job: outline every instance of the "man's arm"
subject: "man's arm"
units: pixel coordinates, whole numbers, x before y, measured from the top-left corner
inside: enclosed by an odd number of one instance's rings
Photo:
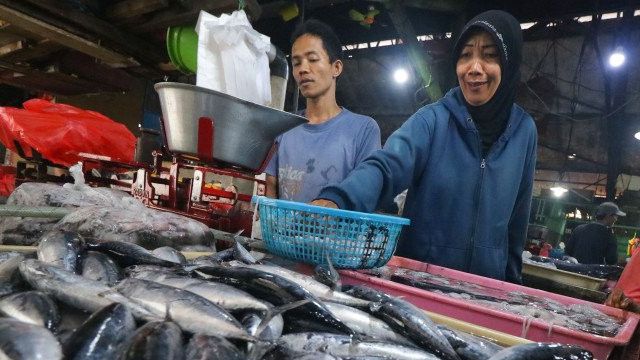
[[[271,175],[267,175],[266,178],[266,196],[272,198],[278,198],[277,187],[277,177]]]
[[[279,154],[278,150],[282,135],[280,135],[276,140],[275,147],[276,145],[276,151],[274,151],[273,155],[265,169],[266,177],[266,184],[265,195],[270,198],[278,198],[278,183],[277,179],[279,159]]]

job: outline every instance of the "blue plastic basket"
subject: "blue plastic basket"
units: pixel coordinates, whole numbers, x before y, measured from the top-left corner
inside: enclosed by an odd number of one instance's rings
[[[394,253],[401,227],[410,223],[408,219],[398,217],[364,213],[314,206],[302,203],[273,199],[262,196],[254,196],[252,201],[258,204],[263,239],[268,250],[276,255],[297,261],[313,264],[325,264],[328,256],[336,268],[351,269],[364,269],[384,266]]]

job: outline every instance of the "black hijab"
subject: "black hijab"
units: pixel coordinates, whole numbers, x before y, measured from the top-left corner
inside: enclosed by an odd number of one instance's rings
[[[497,46],[501,61],[501,81],[493,97],[485,104],[478,106],[472,106],[462,98],[471,116],[478,128],[482,142],[483,156],[487,153],[490,148],[504,131],[511,112],[520,75],[519,69],[521,64],[523,39],[519,22],[511,14],[498,10],[490,10],[476,16],[465,25],[456,41],[453,53],[454,66],[456,64],[462,49],[471,34],[478,29],[488,32]]]

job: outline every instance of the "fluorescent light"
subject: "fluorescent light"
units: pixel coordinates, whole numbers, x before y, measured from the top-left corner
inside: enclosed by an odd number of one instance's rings
[[[573,154],[568,155],[568,159],[572,160],[576,158],[577,155],[575,153],[571,153]]]
[[[555,197],[562,197],[568,190],[565,188],[561,186],[553,186],[555,187],[551,187],[550,189]]]
[[[636,132],[634,136],[637,140],[640,140],[640,131],[638,132]]]
[[[622,47],[618,46],[615,50],[610,56],[609,59],[609,65],[615,68],[619,67],[623,65],[625,61],[625,55],[622,49]]]
[[[537,23],[535,22],[529,22],[527,23],[521,23],[520,25],[522,30],[524,30],[528,29]]]
[[[393,76],[394,80],[399,84],[403,84],[404,83],[408,80],[409,76],[408,72],[403,68],[399,68],[394,71]]]

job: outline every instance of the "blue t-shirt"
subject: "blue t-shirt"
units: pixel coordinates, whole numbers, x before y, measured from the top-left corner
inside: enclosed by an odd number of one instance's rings
[[[281,135],[277,138],[278,148],[265,171],[269,175],[276,176],[278,180],[278,191],[280,199],[302,202],[309,202],[316,198],[323,187],[341,182],[357,165],[376,150],[381,148],[380,130],[376,122],[370,117],[353,113],[343,107],[341,112],[333,118],[321,124],[304,124],[292,129]]]

